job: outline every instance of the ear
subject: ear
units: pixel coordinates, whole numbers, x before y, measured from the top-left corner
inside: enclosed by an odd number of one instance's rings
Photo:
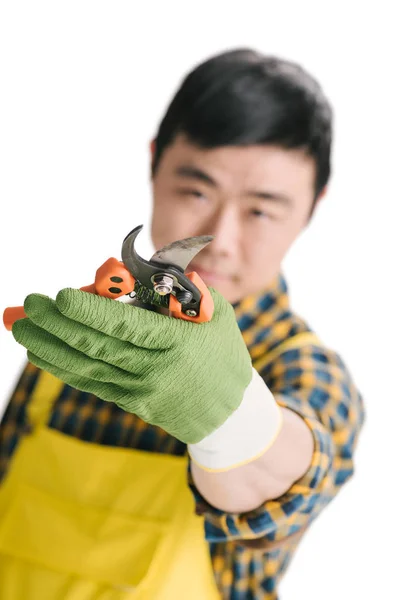
[[[316,200],[315,204],[318,204],[326,195],[328,188],[327,184],[321,191],[319,195]]]
[[[149,146],[150,152],[150,176],[152,180],[153,174],[154,160],[156,148],[156,140],[154,139],[153,138],[150,142]]]
[[[156,148],[156,140],[154,139],[152,139],[150,143],[150,147],[151,161],[155,160],[154,159]]]
[[[310,212],[308,216],[307,223],[310,221],[314,214],[316,209],[320,202],[325,196],[327,192],[327,186],[325,186],[321,191],[316,199],[312,205]]]

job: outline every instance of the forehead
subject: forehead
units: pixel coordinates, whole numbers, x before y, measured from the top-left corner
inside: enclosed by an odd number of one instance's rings
[[[312,158],[299,149],[285,149],[274,145],[240,146],[226,146],[209,149],[200,148],[186,139],[183,135],[179,135],[170,146],[166,148],[162,156],[159,167],[165,174],[179,177],[180,167],[187,166],[200,169],[210,176],[220,187],[231,188],[252,188],[265,186],[288,190],[302,186],[313,189],[315,180],[315,164]]]

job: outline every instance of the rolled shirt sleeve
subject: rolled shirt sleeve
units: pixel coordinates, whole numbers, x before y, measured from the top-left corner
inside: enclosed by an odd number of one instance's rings
[[[349,372],[338,354],[321,346],[310,344],[302,348],[288,350],[259,372],[280,406],[291,409],[303,418],[313,434],[314,448],[311,465],[305,475],[299,480],[281,497],[266,502],[258,508],[245,514],[226,513],[211,506],[201,495],[194,484],[189,468],[189,486],[193,493],[197,512],[204,515],[206,539],[210,542],[233,540],[251,540],[264,538],[270,542],[284,540],[305,528],[334,497],[341,487],[354,473],[353,456],[359,432],[364,421],[364,409],[362,397],[353,382]]]

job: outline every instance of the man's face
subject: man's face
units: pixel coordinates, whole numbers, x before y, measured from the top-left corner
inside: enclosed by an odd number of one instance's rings
[[[278,274],[282,260],[292,243],[307,223],[314,196],[315,166],[312,159],[299,150],[287,150],[274,146],[222,147],[215,149],[202,149],[188,142],[181,134],[163,153],[153,179],[153,191],[152,240],[156,250],[176,240],[199,235],[214,235],[214,240],[194,258],[187,271],[195,270],[207,285],[217,289],[231,304],[250,294],[261,292]]]

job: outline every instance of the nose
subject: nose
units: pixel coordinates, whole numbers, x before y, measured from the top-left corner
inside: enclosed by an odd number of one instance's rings
[[[234,257],[238,253],[240,244],[240,223],[236,211],[231,208],[226,208],[219,211],[206,226],[209,234],[214,236],[214,239],[208,247],[209,254],[220,257],[230,258]]]

